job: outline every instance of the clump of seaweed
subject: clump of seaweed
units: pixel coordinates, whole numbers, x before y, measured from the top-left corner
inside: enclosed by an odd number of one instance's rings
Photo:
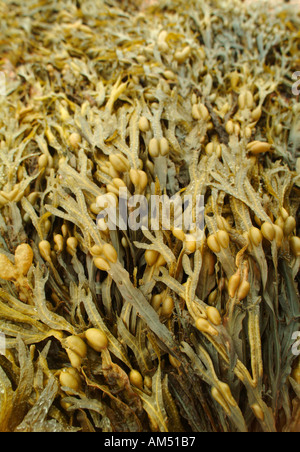
[[[270,9],[270,2],[260,2],[260,8],[240,1],[166,0],[148,5],[110,0],[52,0],[45,2],[10,0],[0,2],[1,40],[0,71],[5,74],[6,94],[0,98],[0,333],[0,431],[179,432],[300,431],[300,362],[293,341],[300,329],[298,280],[300,245],[298,216],[300,187],[299,141],[299,105],[293,75],[299,68],[299,13],[284,4]],[[197,197],[204,199],[204,233],[190,227],[175,227],[178,211],[171,208],[171,224],[166,228],[166,218],[159,214],[157,230],[145,221],[136,228],[110,228],[102,210],[110,204],[121,210],[120,191],[148,200],[153,196],[190,196],[192,219],[197,221]]]

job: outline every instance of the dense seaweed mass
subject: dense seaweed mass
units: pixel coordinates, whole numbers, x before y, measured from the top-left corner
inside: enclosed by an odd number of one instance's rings
[[[299,334],[299,294],[297,284],[300,250],[297,219],[300,190],[299,66],[300,24],[299,8],[285,4],[271,8],[269,2],[218,1],[180,0],[141,3],[109,0],[9,0],[0,2],[0,68],[2,84],[0,107],[0,431],[181,432],[300,431],[300,366],[296,341]],[[189,197],[190,215],[195,222],[203,214],[197,203],[202,198],[204,205],[204,231],[191,225],[179,227],[176,222],[181,206],[170,204],[170,225],[166,225],[163,202],[158,210],[158,228],[151,227],[150,215],[139,224],[135,204],[127,207],[138,226],[110,228],[102,209],[112,206],[121,207],[120,187],[129,198],[135,195],[148,202],[154,195]]]

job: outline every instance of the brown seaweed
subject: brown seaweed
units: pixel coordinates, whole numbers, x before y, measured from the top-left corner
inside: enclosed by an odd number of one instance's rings
[[[299,12],[287,5],[263,1],[257,9],[255,2],[203,1],[120,2],[113,0],[48,1],[44,2],[9,0],[0,3],[0,84],[0,382],[0,431],[19,432],[55,431],[124,432],[238,432],[299,432],[299,288],[300,241],[299,236],[299,113],[297,69],[299,65]],[[104,212],[112,207],[121,221],[113,228]],[[192,223],[178,226],[182,207]],[[127,209],[126,225],[122,213],[125,205]],[[151,199],[159,200],[155,211]]]

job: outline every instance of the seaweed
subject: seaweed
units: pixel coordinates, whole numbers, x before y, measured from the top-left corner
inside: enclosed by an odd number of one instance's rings
[[[262,1],[258,9],[254,2],[205,0],[126,1],[54,0],[43,2],[8,0],[0,3],[0,74],[4,74],[5,92],[0,88],[0,432],[299,432],[300,361],[294,335],[299,333],[299,274],[300,252],[299,225],[299,105],[295,79],[299,65],[299,11],[287,4]]]

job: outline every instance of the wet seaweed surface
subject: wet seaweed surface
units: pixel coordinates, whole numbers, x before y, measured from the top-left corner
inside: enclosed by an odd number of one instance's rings
[[[270,7],[270,2],[217,1],[200,0],[147,2],[90,0],[0,1],[0,270],[0,432],[294,432],[300,429],[299,302],[297,279],[300,258],[299,219],[300,172],[299,72],[300,18],[298,5],[281,4]],[[129,199],[145,201],[147,216],[137,215],[137,205],[128,203],[129,223],[112,228],[103,212],[110,206],[121,212],[121,191]],[[180,204],[170,203],[167,217],[164,203],[156,210],[158,227],[152,227],[150,201],[154,196],[180,199]],[[192,223],[177,226],[186,198]],[[195,227],[200,217],[204,228]]]

